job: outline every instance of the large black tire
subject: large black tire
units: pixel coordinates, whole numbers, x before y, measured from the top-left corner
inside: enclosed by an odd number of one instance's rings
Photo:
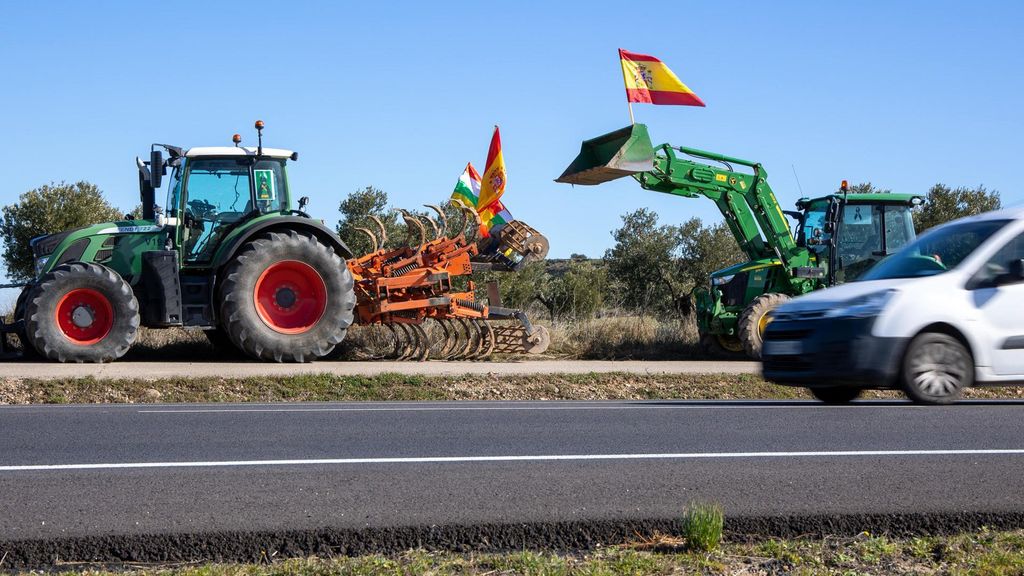
[[[862,392],[860,388],[850,387],[831,386],[829,387],[818,387],[808,389],[815,398],[829,405],[840,405],[848,403],[859,397]]]
[[[43,357],[61,362],[108,362],[123,356],[137,339],[140,321],[139,306],[130,286],[114,271],[100,264],[75,262],[59,266],[41,278],[25,300],[26,338],[33,348]]]
[[[902,388],[906,395],[917,404],[952,404],[960,398],[963,389],[972,386],[974,379],[974,362],[969,350],[957,339],[945,333],[926,332],[918,335],[910,343],[905,354],[901,371]]]
[[[267,361],[284,362],[307,362],[327,355],[344,339],[347,329],[352,324],[355,299],[353,279],[345,263],[332,249],[318,241],[314,236],[294,231],[268,233],[244,245],[226,267],[219,293],[221,298],[220,324],[234,345],[251,357]]]
[[[35,359],[39,358],[39,354],[31,343],[27,336],[25,325],[26,319],[25,315],[28,298],[34,286],[32,283],[24,287],[17,298],[12,320],[14,322],[22,321],[21,328],[16,331],[16,335],[21,345],[21,355],[23,359]]]
[[[780,305],[790,300],[789,296],[779,293],[769,293],[756,297],[741,314],[738,321],[738,335],[748,356],[754,359],[760,359],[763,341],[763,332],[768,323],[766,315]]]
[[[706,333],[699,336],[699,347],[704,356],[708,358],[742,358],[743,355],[742,348],[736,351],[735,347],[739,344],[738,340],[731,336],[707,334]]]

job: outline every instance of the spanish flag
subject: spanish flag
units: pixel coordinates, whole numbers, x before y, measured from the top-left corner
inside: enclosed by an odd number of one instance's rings
[[[501,197],[505,189],[506,181],[506,172],[501,147],[499,128],[495,126],[487,157],[477,205],[480,208],[486,208]]]
[[[695,94],[663,63],[657,58],[647,55],[632,53],[619,48],[621,62],[628,102],[645,103],[660,105],[674,105],[705,106],[704,102]]]

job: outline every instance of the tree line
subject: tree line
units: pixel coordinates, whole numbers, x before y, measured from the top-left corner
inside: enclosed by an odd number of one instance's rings
[[[680,224],[663,223],[655,212],[644,207],[622,215],[620,226],[611,232],[614,245],[596,258],[574,253],[569,259],[553,259],[528,266],[514,274],[485,274],[477,283],[482,290],[492,280],[499,281],[503,306],[520,308],[541,307],[552,320],[582,319],[605,313],[642,313],[658,315],[685,315],[691,306],[689,295],[694,287],[707,285],[711,272],[745,260],[726,223],[706,224],[696,217]],[[2,257],[11,282],[28,281],[34,277],[34,263],[29,243],[35,236],[122,218],[125,214],[110,204],[95,185],[83,181],[75,183],[51,183],[21,194],[18,201],[4,207],[0,219],[0,240],[4,244]],[[384,226],[389,247],[415,242],[401,218],[390,206],[386,191],[370,186],[353,192],[340,202],[336,231],[357,256],[371,251],[372,239],[358,228],[370,229],[379,238],[378,225],[369,218],[374,215]],[[954,188],[940,183],[933,186],[913,214],[918,233],[952,219],[1001,208],[1000,194],[983,186]],[[887,193],[868,182],[851,187],[851,193]],[[445,212],[452,227],[461,223],[463,216],[448,207]]]

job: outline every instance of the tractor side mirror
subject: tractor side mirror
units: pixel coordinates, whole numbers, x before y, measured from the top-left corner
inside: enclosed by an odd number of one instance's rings
[[[165,169],[162,152],[158,150],[151,151],[150,172],[150,179],[151,185],[154,190],[160,187],[162,179]]]

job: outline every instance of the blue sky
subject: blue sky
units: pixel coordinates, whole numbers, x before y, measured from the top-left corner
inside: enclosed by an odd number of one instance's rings
[[[800,196],[794,168],[806,195],[828,194],[841,180],[866,181],[901,192],[925,193],[935,182],[1000,190],[1006,205],[1024,203],[1019,182],[1024,93],[1024,54],[1019,41],[1024,12],[1021,2],[596,2],[177,2],[169,3],[70,2],[8,3],[0,20],[2,68],[0,156],[5,164],[0,203],[12,203],[21,192],[51,181],[84,179],[98,184],[112,202],[127,209],[138,203],[134,159],[156,141],[183,145],[228,145],[235,131],[254,144],[253,120],[266,121],[265,143],[301,152],[290,173],[293,189],[312,198],[311,213],[334,224],[340,199],[366,184],[384,188],[398,206],[414,206],[447,198],[467,160],[482,170],[492,126],[500,123],[509,178],[505,202],[514,215],[550,236],[553,256],[602,255],[623,213],[645,206],[657,211],[664,222],[721,219],[710,201],[647,193],[627,179],[597,187],[570,187],[552,182],[578,152],[579,142],[629,123],[616,48],[661,57],[707,104],[707,108],[636,106],[637,121],[647,123],[654,139],[761,161],[786,209]]]

